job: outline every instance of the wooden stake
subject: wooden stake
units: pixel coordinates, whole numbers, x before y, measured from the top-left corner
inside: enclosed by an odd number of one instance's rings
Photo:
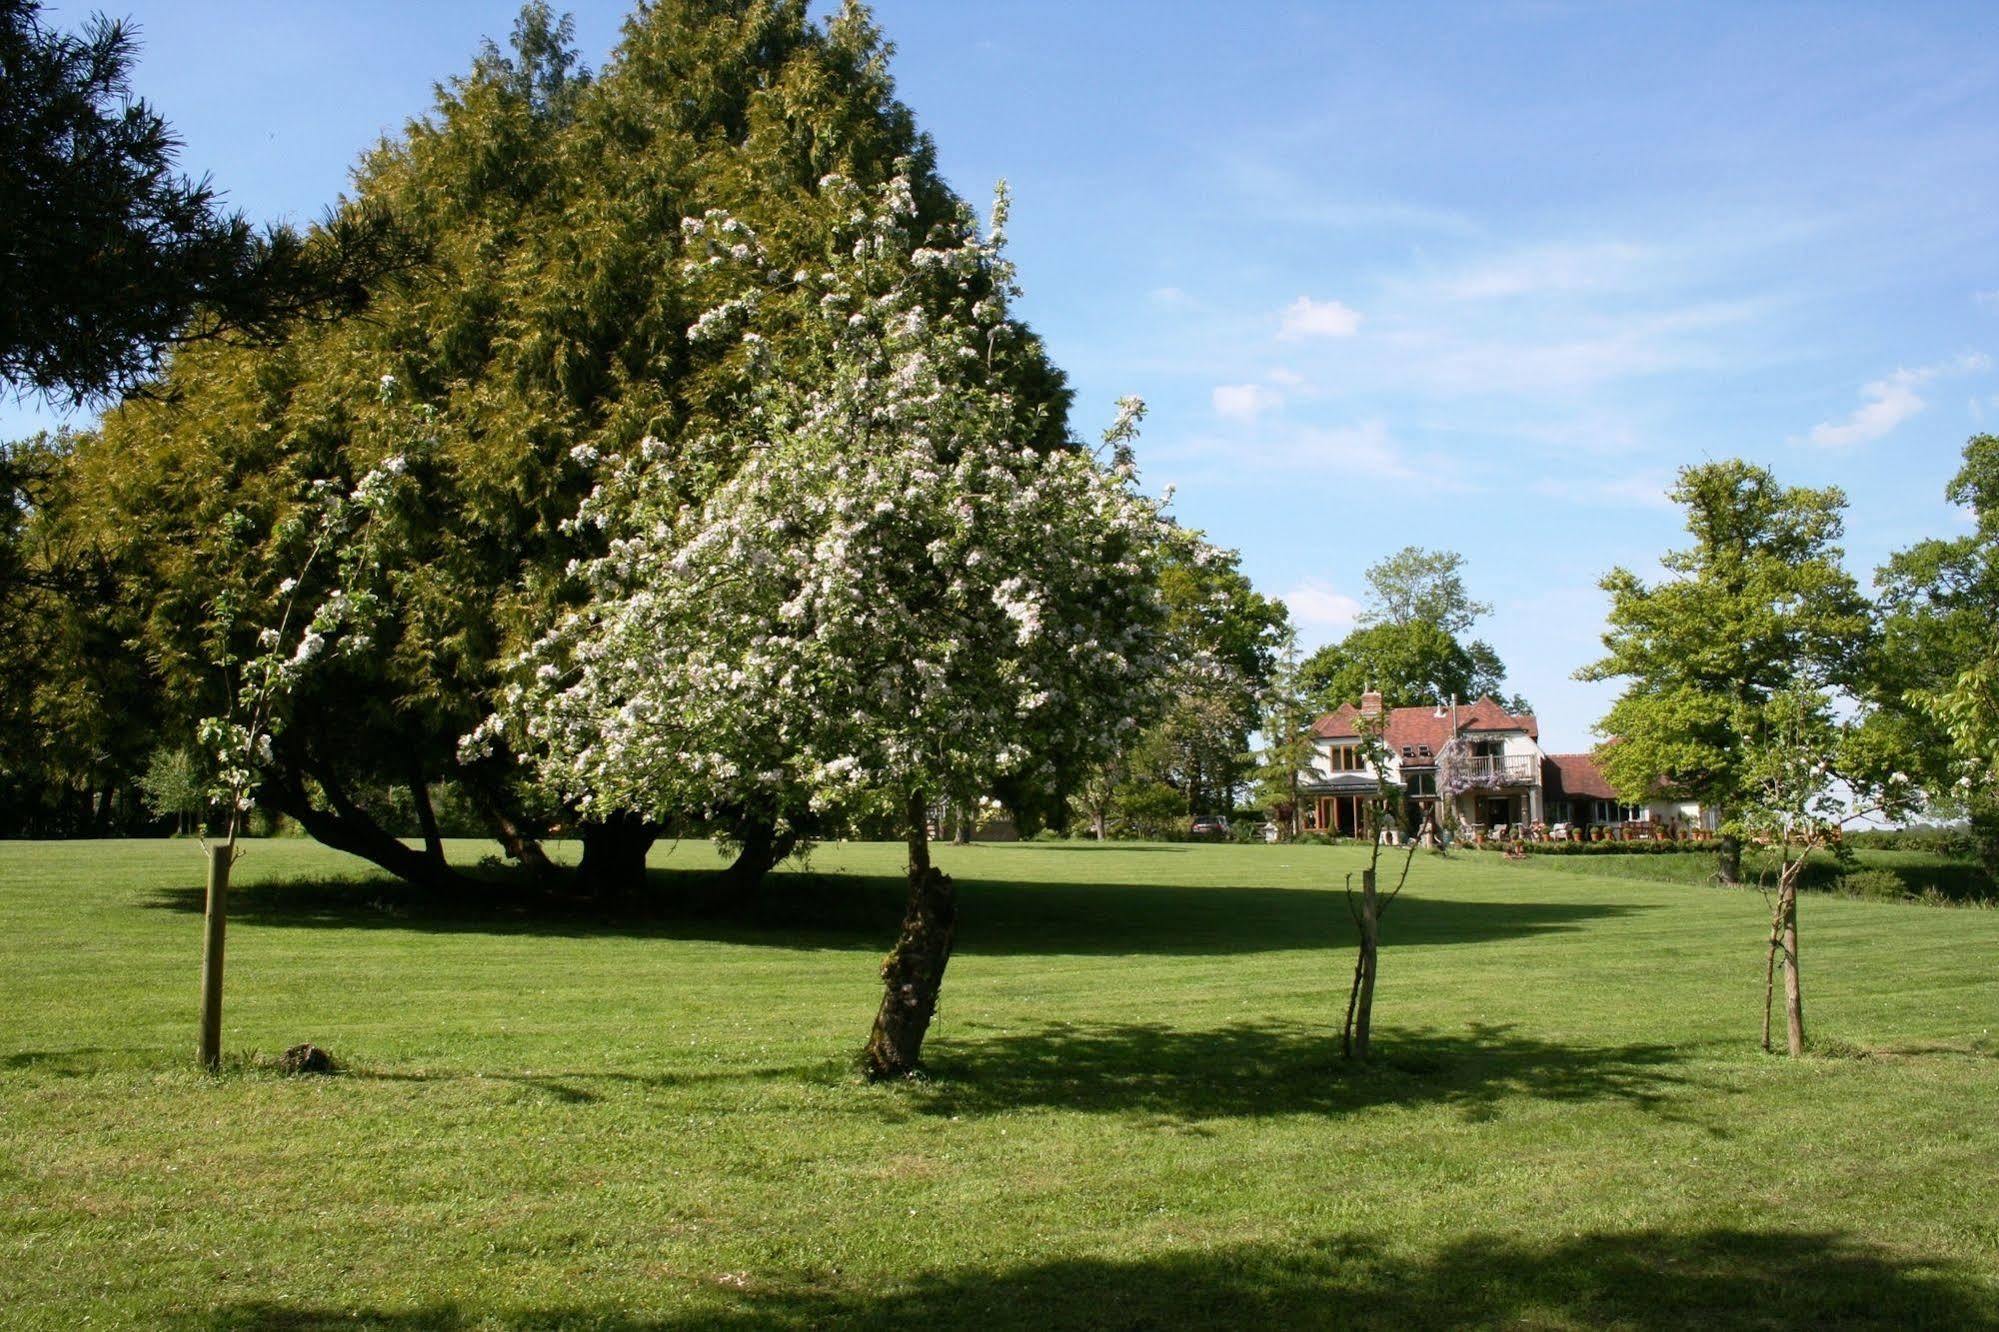
[[[205,925],[201,972],[200,1034],[198,1055],[201,1065],[211,1072],[219,1069],[221,1058],[221,1016],[228,882],[233,850],[231,839],[209,845],[207,871]]]

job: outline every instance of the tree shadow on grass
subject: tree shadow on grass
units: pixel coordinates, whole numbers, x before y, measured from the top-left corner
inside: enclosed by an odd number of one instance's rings
[[[1489,1118],[1504,1100],[1616,1101],[1668,1115],[1689,1079],[1675,1068],[1683,1053],[1665,1045],[1573,1046],[1518,1035],[1510,1025],[1472,1024],[1462,1035],[1396,1028],[1376,1032],[1374,1057],[1362,1064],[1341,1058],[1336,1029],[1281,1021],[1188,1031],[1149,1024],[1050,1024],[1035,1031],[970,1039],[935,1036],[925,1049],[928,1080],[912,1086],[910,1099],[923,1113],[976,1116],[1035,1106],[1087,1112],[1138,1112],[1171,1122],[1297,1114],[1342,1115],[1382,1105],[1444,1104],[1475,1120]]]
[[[689,871],[653,871],[643,901],[582,902],[525,891],[518,883],[494,882],[477,897],[429,895],[384,878],[257,882],[231,891],[231,920],[281,928],[390,929],[567,937],[660,937],[799,949],[883,950],[894,940],[907,891],[900,877],[795,873],[776,876],[750,901],[718,899],[713,876]],[[1355,932],[1344,895],[1336,890],[963,879],[957,952],[968,955],[1219,955],[1351,946]],[[1479,943],[1576,929],[1653,908],[1601,902],[1558,903],[1440,899],[1409,893],[1397,900],[1387,946]],[[158,890],[145,905],[196,915],[204,908],[200,888]]]
[[[836,1275],[785,1277],[743,1273],[689,1274],[659,1291],[682,1310],[659,1317],[585,1302],[559,1307],[434,1303],[391,1309],[251,1301],[185,1317],[174,1326],[224,1332],[316,1332],[360,1328],[462,1332],[489,1327],[541,1330],[593,1327],[608,1332],[664,1332],[668,1329],[782,1327],[1116,1329],[1275,1327],[1618,1327],[1636,1329],[1811,1327],[1999,1327],[1999,1296],[1960,1262],[1924,1260],[1845,1233],[1718,1229],[1592,1232],[1553,1243],[1477,1234],[1415,1256],[1354,1236],[1171,1251],[1132,1258],[1063,1257],[1005,1268],[921,1272],[889,1289],[865,1289]]]

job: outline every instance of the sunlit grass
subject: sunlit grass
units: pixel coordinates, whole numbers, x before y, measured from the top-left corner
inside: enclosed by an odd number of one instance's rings
[[[853,1072],[900,907],[897,847],[828,846],[741,912],[423,902],[313,843],[255,843],[239,868],[222,1077],[193,1071],[200,856],[183,843],[0,844],[0,1325],[52,1327],[644,1327],[848,1322],[988,1326],[1508,1323],[1627,1326],[1992,1323],[1999,1313],[1999,914],[1812,897],[1803,908],[1808,1021],[1822,1053],[1795,1063],[1756,1050],[1765,914],[1757,894],[1594,876],[1576,867],[1423,857],[1386,923],[1375,1065],[1354,1070],[1336,1058],[1353,928],[1336,886],[1361,860],[1353,848],[1025,845],[938,849],[964,890],[958,944],[920,1085],[869,1088]],[[696,900],[713,852],[686,843],[655,854],[661,902]],[[304,1039],[328,1047],[347,1070],[334,1078],[283,1079],[270,1061]]]

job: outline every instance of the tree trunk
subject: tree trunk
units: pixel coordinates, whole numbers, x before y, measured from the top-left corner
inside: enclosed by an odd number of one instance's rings
[[[234,850],[234,836],[226,841],[214,843],[207,848],[208,854],[203,946],[201,968],[198,1058],[202,1067],[211,1072],[219,1070],[221,1058],[221,1021],[228,885]]]
[[[1740,884],[1742,849],[1740,839],[1732,834],[1724,834],[1717,843],[1718,875],[1722,883],[1731,885]]]
[[[1782,948],[1784,963],[1784,989],[1789,1054],[1795,1058],[1805,1053],[1805,1035],[1798,947],[1797,892],[1795,880],[1779,888],[1780,912],[1783,921]]]
[[[508,810],[502,793],[473,770],[460,769],[460,778],[471,797],[492,828],[494,836],[508,858],[527,866],[535,883],[546,884],[555,876],[556,868],[536,836],[526,831]]]
[[[886,990],[864,1053],[865,1073],[871,1081],[906,1076],[916,1070],[924,1038],[935,1011],[943,976],[952,949],[955,927],[955,905],[953,881],[930,865],[926,802],[922,794],[912,794],[908,800],[909,900],[899,939],[881,968]]]
[[[1766,953],[1766,970],[1765,1003],[1762,1020],[1761,1039],[1762,1049],[1768,1054],[1772,1049],[1772,1019],[1777,959],[1782,945],[1781,909],[1774,907]]]
[[[1344,1052],[1347,1057],[1364,1060],[1367,1056],[1370,1042],[1372,1000],[1378,961],[1379,909],[1375,870],[1369,869],[1362,872],[1362,894],[1359,915],[1360,942],[1355,977],[1350,1000]]]
[[[436,815],[429,794],[428,783],[420,763],[413,760],[409,788],[418,819],[427,857],[441,867],[445,862],[445,856]]]
[[[1092,814],[1092,830],[1094,839],[1100,842],[1107,840],[1107,812],[1100,808]]]
[[[973,840],[973,826],[974,814],[961,804],[953,807],[956,818],[953,836],[954,845],[971,845]]]
[[[658,835],[659,827],[635,814],[621,813],[604,820],[585,822],[581,828],[583,852],[577,875],[579,889],[590,896],[609,897],[639,895],[646,885],[646,856]]]
[[[413,849],[381,827],[372,817],[355,805],[328,771],[306,772],[295,762],[286,762],[277,771],[265,788],[273,808],[297,820],[308,834],[325,845],[353,854],[374,864],[411,885],[435,891],[457,892],[472,888],[472,883],[441,861]],[[309,774],[319,785],[333,808],[324,810],[311,801],[303,782]]]
[[[790,855],[797,845],[800,836],[795,827],[783,833],[776,832],[775,819],[760,815],[745,816],[737,832],[740,849],[736,858],[722,876],[733,892],[746,897],[754,895],[768,873]]]

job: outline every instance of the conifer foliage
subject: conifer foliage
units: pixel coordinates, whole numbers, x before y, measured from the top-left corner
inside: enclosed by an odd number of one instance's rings
[[[698,502],[730,485],[750,454],[731,422],[767,367],[809,361],[824,321],[811,283],[770,288],[732,315],[729,338],[701,336],[721,278],[704,266],[708,241],[680,225],[719,208],[758,236],[758,262],[777,272],[818,274],[850,236],[854,200],[900,177],[905,210],[894,238],[905,264],[935,228],[959,226],[964,206],[937,177],[930,146],[892,94],[885,42],[858,5],[815,25],[803,4],[665,0],[637,11],[601,75],[578,63],[567,26],[539,2],[524,9],[508,50],[490,47],[441,91],[435,111],[367,154],[345,210],[378,210],[421,247],[427,266],[404,279],[371,286],[365,316],[297,327],[276,347],[221,340],[180,348],[167,369],[167,393],[121,406],[75,451],[76,498],[118,579],[119,612],[133,622],[167,713],[161,740],[190,739],[197,718],[219,710],[216,598],[226,595],[233,623],[256,623],[292,570],[277,534],[323,482],[346,488],[405,445],[409,413],[424,412],[423,519],[370,581],[384,592],[374,651],[315,675],[291,701],[293,717],[264,774],[264,801],[328,842],[384,862],[396,860],[368,792],[452,781],[466,791],[510,853],[538,861],[537,833],[575,819],[583,835],[585,879],[599,888],[632,886],[647,846],[669,817],[696,832],[704,815],[768,863],[778,811],[719,802],[694,810],[657,800],[592,799],[586,811],[546,800],[504,743],[461,762],[457,741],[494,712],[501,668],[590,590],[569,571],[604,554],[605,529],[567,522],[605,476],[626,463],[670,467],[678,493]],[[1035,454],[1068,450],[1068,389],[1031,332],[1012,321],[975,370],[1007,418],[1007,438]],[[913,290],[915,302],[959,299],[940,284]]]

